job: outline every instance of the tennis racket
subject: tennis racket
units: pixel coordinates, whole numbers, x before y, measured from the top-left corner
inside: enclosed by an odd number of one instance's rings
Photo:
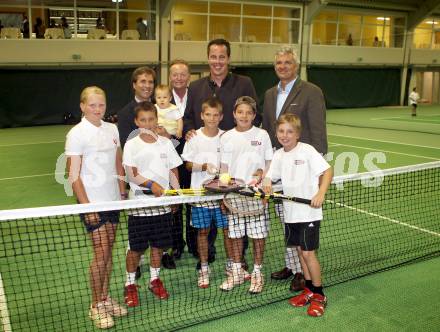
[[[220,193],[224,194],[223,202],[230,212],[245,216],[249,216],[263,214],[266,205],[260,200],[265,199],[281,199],[309,205],[311,204],[311,200],[307,199],[289,196],[276,192],[272,194],[265,194],[262,189],[254,186],[247,185],[244,181],[232,178],[229,184],[224,184],[220,182],[218,178],[205,181],[203,187],[207,192]],[[249,200],[241,200],[237,199],[237,194],[242,196],[249,197]],[[258,201],[254,199],[258,197]]]
[[[264,194],[260,189],[253,186],[246,185],[242,180],[232,178],[228,184],[223,183],[217,178],[207,180],[203,183],[203,187],[207,192],[224,194],[223,201],[224,205],[231,213],[240,215],[241,216],[254,216],[263,214],[265,209],[265,203],[260,199],[256,200],[255,198],[261,198],[260,196]],[[238,195],[245,196],[240,198]],[[260,192],[259,195],[255,193]]]
[[[167,196],[175,196],[179,195],[190,196],[201,196],[205,194],[206,190],[202,188],[199,189],[195,188],[188,188],[184,189],[170,189],[164,190],[164,195]],[[139,190],[139,189],[135,191],[135,195],[137,196],[144,195],[153,195],[153,192],[149,189],[145,189]]]

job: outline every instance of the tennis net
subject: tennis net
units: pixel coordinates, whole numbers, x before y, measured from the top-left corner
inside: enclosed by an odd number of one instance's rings
[[[218,206],[221,195],[209,196],[185,196],[150,198],[140,200],[0,211],[0,267],[0,304],[1,322],[5,331],[79,331],[90,330],[94,327],[88,316],[91,299],[88,270],[92,255],[91,242],[80,219],[80,214],[118,210],[121,216],[113,249],[113,271],[109,286],[109,294],[120,303],[124,303],[123,291],[126,280],[127,220],[129,215],[145,212],[147,208],[164,209],[172,205],[199,203]],[[418,260],[438,256],[440,252],[440,217],[438,211],[440,196],[440,161],[413,166],[335,178],[326,198],[318,255],[321,263],[324,285],[329,286]],[[149,272],[149,259],[147,254],[139,281],[139,307],[129,308],[127,317],[115,318],[115,330],[154,331],[173,330],[247,310],[290,297],[290,280],[281,281],[271,280],[270,273],[281,269],[284,265],[284,237],[277,202],[270,202],[268,210],[270,229],[265,248],[263,270],[265,281],[264,289],[259,295],[248,294],[249,283],[245,283],[228,292],[220,291],[219,286],[225,279],[225,255],[221,232],[218,232],[216,260],[210,264],[210,286],[202,290],[197,284],[196,258],[186,253],[177,261],[177,269],[161,270],[160,276],[170,296],[167,300],[158,300],[148,290]],[[252,263],[252,245],[246,252],[247,262]]]

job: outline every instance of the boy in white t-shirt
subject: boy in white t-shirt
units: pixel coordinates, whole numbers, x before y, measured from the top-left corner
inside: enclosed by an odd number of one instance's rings
[[[217,98],[211,97],[202,104],[201,118],[205,126],[197,130],[197,134],[185,144],[181,157],[186,161],[186,167],[191,172],[191,188],[202,188],[203,183],[217,174],[220,167],[220,138],[223,132],[218,126],[223,117],[222,108],[222,104]],[[197,244],[201,265],[198,278],[198,287],[203,288],[207,288],[209,284],[208,245],[208,236],[212,222],[215,222],[217,228],[222,228],[224,233],[224,242],[227,259],[227,268],[231,266],[231,244],[228,234],[228,222],[226,217],[221,210],[218,202],[213,202],[194,204],[191,209],[191,222],[192,226],[198,229],[197,240]]]
[[[143,191],[149,189],[157,197],[162,195],[164,190],[169,189],[170,181],[173,188],[179,188],[177,168],[182,162],[170,140],[155,133],[157,125],[157,110],[151,102],[141,102],[135,109],[135,122],[139,129],[139,135],[128,141],[124,148],[123,161],[130,184],[130,198],[144,198]],[[132,211],[128,219],[128,226],[129,248],[126,258],[127,277],[125,287],[125,303],[130,307],[135,307],[139,304],[137,288],[135,284],[136,270],[141,256],[150,245],[150,282],[148,288],[158,299],[167,299],[169,295],[159,277],[162,254],[164,250],[172,246],[172,212],[170,206],[161,206]]]
[[[272,145],[268,133],[264,130],[253,126],[253,121],[256,115],[256,102],[250,97],[244,96],[237,99],[233,111],[236,127],[223,134],[221,138],[221,173],[229,173],[232,178],[242,180],[248,184],[256,184],[260,182],[268,168],[273,155]],[[250,294],[256,294],[262,292],[264,283],[262,268],[265,240],[268,234],[269,226],[265,211],[261,214],[256,216],[245,216],[229,213],[228,218],[229,237],[231,238],[233,255],[233,265],[232,272],[222,284],[220,288],[225,291],[229,291],[235,286],[243,283],[246,276],[241,266],[243,246],[243,238],[246,234],[253,241],[254,267],[251,278]],[[242,196],[238,196],[233,204],[238,207],[266,204],[261,200]]]
[[[285,240],[288,247],[296,246],[298,251],[301,264],[306,282],[304,290],[301,294],[290,299],[289,303],[297,308],[310,304],[307,313],[311,316],[322,316],[328,299],[324,296],[321,280],[320,264],[314,250],[319,248],[319,227],[323,216],[321,207],[332,179],[332,169],[323,157],[309,144],[298,142],[301,131],[301,124],[299,118],[293,114],[286,114],[279,117],[277,121],[277,138],[283,147],[275,152],[270,168],[264,181],[264,190],[267,194],[272,192],[271,182],[281,180],[283,191],[285,195],[311,199],[311,206],[283,200],[285,229]]]
[[[166,129],[167,133],[180,139],[182,137],[183,127],[183,115],[177,106],[171,103],[172,95],[170,88],[166,85],[158,85],[155,89],[155,95],[156,105],[158,117],[158,125]]]

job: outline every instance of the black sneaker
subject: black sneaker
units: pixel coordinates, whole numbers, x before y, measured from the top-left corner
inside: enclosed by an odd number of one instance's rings
[[[164,253],[166,254],[163,254],[161,261],[163,268],[168,269],[176,269],[176,265],[173,257],[168,254],[169,253]]]

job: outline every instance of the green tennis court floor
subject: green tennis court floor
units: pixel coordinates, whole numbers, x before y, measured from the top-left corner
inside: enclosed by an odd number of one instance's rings
[[[190,331],[208,331],[214,329],[226,331],[280,331],[301,328],[312,330],[439,330],[440,320],[436,308],[440,307],[439,287],[435,287],[440,276],[439,258],[429,260],[331,287],[326,291],[331,301],[326,314],[322,319],[313,319],[306,316],[304,310],[291,308],[285,301],[186,329]],[[382,169],[440,160],[440,125],[438,119],[440,112],[438,107],[420,107],[416,119],[410,117],[408,108],[349,110],[328,111],[329,161],[334,166],[336,175],[363,172],[375,166]],[[56,166],[57,160],[63,151],[65,134],[71,127],[65,126],[40,127],[7,129],[0,130],[0,182],[2,189],[0,196],[0,209],[69,204],[74,203],[74,199],[66,196],[62,185],[63,169]],[[54,172],[59,172],[57,183]]]

